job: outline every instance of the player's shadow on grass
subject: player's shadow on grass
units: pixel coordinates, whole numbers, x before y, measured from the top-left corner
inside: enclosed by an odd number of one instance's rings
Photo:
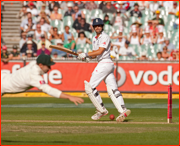
[[[6,142],[11,143],[11,142],[14,143],[60,143],[58,144],[65,143],[70,143],[67,141],[20,141],[6,140],[1,140],[2,144],[4,142],[8,143]],[[71,140],[71,142],[72,142],[72,141]]]

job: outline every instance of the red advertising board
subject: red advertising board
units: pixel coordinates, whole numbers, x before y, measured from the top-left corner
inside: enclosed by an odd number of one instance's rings
[[[138,62],[119,62],[117,67],[118,79],[117,83],[120,91],[125,92],[167,92],[168,84],[171,83],[172,85],[173,92],[179,92],[179,63],[164,63],[142,62],[144,63]],[[69,62],[57,62],[52,68],[48,75],[44,75],[45,81],[51,86],[63,91],[84,91],[84,80],[89,81],[92,73],[97,63]],[[23,62],[10,62],[7,64],[1,64],[1,72],[12,72],[17,69],[23,66]],[[96,88],[100,91],[106,91],[106,87],[104,81]],[[115,71],[115,77],[116,75],[116,69]]]

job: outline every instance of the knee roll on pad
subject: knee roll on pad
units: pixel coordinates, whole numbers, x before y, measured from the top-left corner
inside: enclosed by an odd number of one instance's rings
[[[108,84],[107,87],[108,94],[110,97],[115,106],[118,111],[118,112],[123,113],[123,112],[126,108],[125,109],[125,105],[121,105],[121,102],[119,98],[120,96],[122,99],[122,94],[120,93],[118,89],[112,90],[110,86]]]
[[[103,107],[102,106],[97,100],[93,93],[93,90],[90,84],[86,81],[84,81],[85,87],[85,91],[86,93],[89,97],[93,104],[99,112],[103,113],[104,111]],[[98,94],[99,96],[99,93]]]

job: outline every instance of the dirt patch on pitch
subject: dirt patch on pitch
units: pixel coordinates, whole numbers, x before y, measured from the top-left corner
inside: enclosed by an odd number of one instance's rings
[[[10,125],[2,124],[1,127],[1,132],[16,132],[35,133],[53,133],[72,134],[80,134],[103,133],[139,133],[148,132],[167,131],[178,131],[178,128],[176,127],[119,127],[101,126],[34,126],[16,125]]]
[[[166,122],[134,122],[130,121],[124,122],[108,121],[55,121],[39,120],[1,120],[1,122],[13,122],[11,123],[15,122],[20,123],[18,122],[22,123],[20,122],[31,123],[75,123],[90,124],[100,124],[98,123],[102,124],[104,123],[105,124],[169,124]],[[180,124],[177,122],[173,122],[175,123],[170,123],[173,124]]]

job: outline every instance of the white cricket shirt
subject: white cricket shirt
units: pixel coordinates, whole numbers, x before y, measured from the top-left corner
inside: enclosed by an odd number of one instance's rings
[[[100,61],[103,59],[110,59],[110,45],[111,43],[110,38],[106,33],[102,32],[97,39],[97,36],[94,36],[93,39],[93,49],[94,51],[99,49],[99,47],[105,48],[104,52],[100,55],[97,56],[97,60]]]
[[[12,93],[23,92],[30,88],[35,87],[36,87],[46,93],[54,97],[59,98],[62,92],[56,89],[51,87],[47,84],[45,82],[42,76],[44,73],[41,69],[36,63],[36,61],[32,61],[27,65],[24,67],[23,67],[15,72],[14,73],[5,75],[1,80],[1,93]]]

